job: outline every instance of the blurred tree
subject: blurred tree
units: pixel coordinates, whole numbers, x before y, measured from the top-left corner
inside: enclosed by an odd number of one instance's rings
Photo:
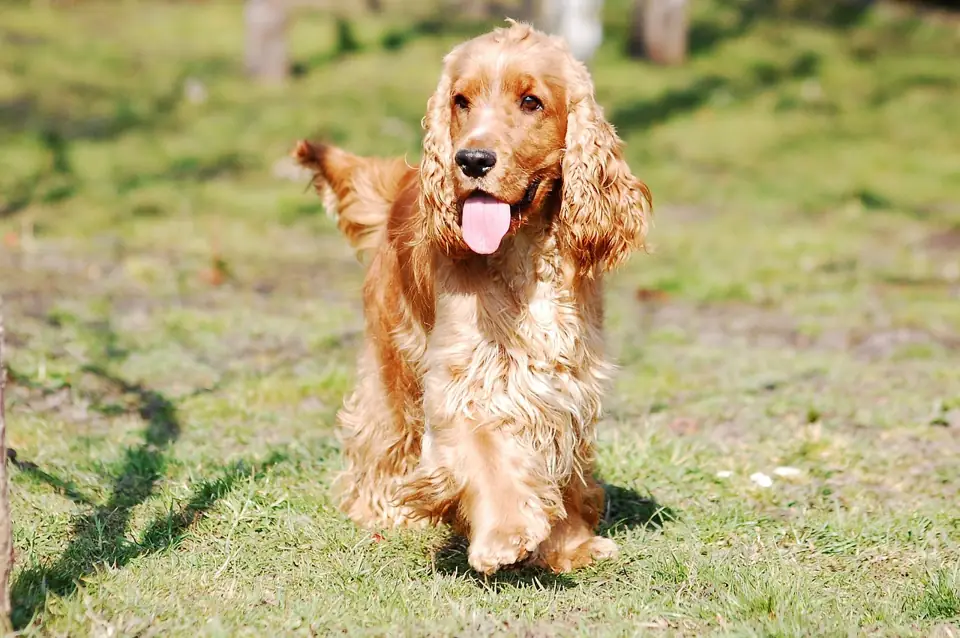
[[[636,57],[644,57],[658,64],[673,65],[682,63],[687,57],[689,21],[688,10],[688,0],[635,0],[628,48],[630,54]]]
[[[585,63],[591,60],[602,42],[603,32],[601,14],[604,0],[541,0],[539,15],[538,26],[547,32],[559,35],[567,41],[574,56]]]
[[[244,11],[246,35],[245,65],[248,74],[261,81],[274,83],[284,81],[290,70],[288,59],[286,38],[288,21],[287,8],[283,0],[247,0]]]

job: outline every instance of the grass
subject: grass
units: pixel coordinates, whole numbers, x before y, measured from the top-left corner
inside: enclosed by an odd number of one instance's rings
[[[12,489],[17,557],[14,624],[26,635],[434,635],[438,636],[819,635],[956,636],[960,619],[960,386],[957,381],[960,315],[960,69],[956,19],[882,3],[852,20],[774,19],[751,2],[695,2],[692,58],[683,68],[658,68],[624,58],[623,2],[608,3],[608,39],[593,65],[598,94],[628,144],[630,162],[655,192],[654,254],[637,257],[608,283],[608,341],[622,368],[601,428],[600,466],[613,506],[605,531],[622,546],[619,559],[562,577],[522,570],[482,581],[467,570],[462,544],[445,530],[373,534],[356,529],[333,508],[327,486],[340,463],[332,419],[354,376],[353,359],[360,339],[359,266],[302,181],[283,179],[280,161],[301,136],[324,136],[362,153],[417,155],[420,118],[446,49],[479,27],[392,13],[342,22],[305,10],[293,25],[292,49],[302,76],[285,88],[254,88],[241,75],[241,12],[228,4],[140,2],[5,6],[0,35],[0,284],[11,344],[10,445],[17,451]],[[187,100],[185,86],[202,87],[204,101]],[[748,478],[757,471],[774,478],[768,489]],[[780,465],[799,469],[796,477],[774,474]]]

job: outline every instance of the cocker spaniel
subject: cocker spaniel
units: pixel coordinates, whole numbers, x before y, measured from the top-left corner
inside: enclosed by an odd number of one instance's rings
[[[614,541],[594,534],[603,512],[604,491],[595,478],[595,425],[601,412],[601,398],[612,369],[603,353],[602,277],[644,244],[652,197],[623,160],[622,143],[596,103],[590,74],[562,40],[511,20],[510,25],[461,44],[446,56],[438,88],[428,102],[420,167],[409,167],[404,159],[363,158],[328,145],[299,141],[294,156],[314,173],[313,183],[358,254],[370,258],[363,291],[366,337],[359,359],[358,382],[338,416],[347,466],[335,484],[342,509],[357,523],[370,527],[447,521],[469,538],[468,564],[485,575],[522,561],[563,573],[618,553]]]

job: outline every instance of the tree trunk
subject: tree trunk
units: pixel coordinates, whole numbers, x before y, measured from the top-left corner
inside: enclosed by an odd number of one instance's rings
[[[671,65],[681,64],[687,57],[689,18],[688,13],[688,0],[635,0],[629,45],[629,53],[636,57],[645,57],[658,64]]]
[[[5,635],[12,633],[11,618],[11,607],[9,583],[13,565],[13,549],[11,515],[9,503],[8,480],[7,472],[8,464],[6,442],[6,430],[4,393],[6,377],[6,368],[4,364],[4,334],[2,301],[0,301],[0,634]]]
[[[540,27],[547,32],[561,36],[567,43],[574,56],[579,60],[586,63],[590,61],[602,43],[603,35],[603,27],[602,18],[603,0],[542,0],[540,12]]]
[[[245,65],[248,74],[261,81],[271,83],[278,83],[285,80],[289,72],[289,67],[286,38],[288,25],[286,6],[281,0],[247,0],[244,11],[246,35]]]

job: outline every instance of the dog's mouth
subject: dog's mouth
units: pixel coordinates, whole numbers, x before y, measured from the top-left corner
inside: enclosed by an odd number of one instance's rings
[[[529,185],[522,198],[514,204],[504,202],[482,191],[475,191],[462,202],[462,210],[461,227],[464,239],[470,249],[479,254],[491,254],[497,250],[509,230],[514,219],[520,219],[523,213],[534,201],[541,179],[536,179]]]
[[[519,217],[525,209],[529,207],[533,202],[542,180],[538,178],[531,182],[520,201],[512,205],[511,206],[511,214]]]

